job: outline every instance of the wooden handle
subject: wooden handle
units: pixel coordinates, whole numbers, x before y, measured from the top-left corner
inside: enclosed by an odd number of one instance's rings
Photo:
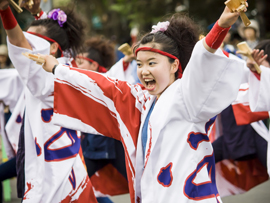
[[[248,46],[247,42],[243,41],[245,42],[241,42],[237,44],[237,46],[240,51],[237,52],[246,56],[251,60],[255,62],[254,66],[258,74],[259,73],[260,75],[261,71],[261,70],[259,66],[254,59],[251,54],[252,54],[252,49]]]
[[[10,4],[14,7],[15,10],[19,13],[23,12],[23,10],[12,0],[8,0]]]
[[[244,12],[240,12],[240,16],[243,22],[246,27],[250,25],[252,23],[250,21]]]
[[[261,74],[261,70],[259,66],[255,61],[253,57],[250,55],[249,54],[248,58],[253,61],[255,62],[254,65],[255,68],[258,74]]]
[[[21,54],[23,55],[30,59],[34,61],[37,61],[35,62],[39,65],[43,65],[41,64],[45,63],[45,59],[35,54],[31,54],[26,52]]]
[[[132,55],[132,50],[129,44],[127,43],[126,43],[122,45],[117,49],[123,53],[123,54],[129,56],[127,55]]]

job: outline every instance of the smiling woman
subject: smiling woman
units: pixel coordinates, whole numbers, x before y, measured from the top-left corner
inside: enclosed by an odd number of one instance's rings
[[[207,132],[215,119],[211,119],[231,103],[236,97],[241,80],[244,64],[227,58],[218,48],[223,40],[230,27],[239,17],[239,13],[233,13],[226,7],[219,20],[205,39],[198,41],[198,30],[192,20],[185,16],[173,16],[169,22],[159,23],[152,32],[145,35],[135,48],[138,66],[137,72],[142,84],[133,85],[90,71],[74,69],[60,64],[55,68],[54,121],[61,126],[65,126],[85,132],[98,132],[106,136],[122,141],[125,151],[127,172],[131,199],[131,203],[148,203],[152,202],[163,203],[173,203],[177,202],[188,203],[200,200],[209,203],[222,202],[216,187],[215,176],[215,165],[212,146],[208,139]],[[43,68],[50,72],[57,62],[52,57],[44,56],[46,62]],[[83,111],[79,106],[84,106]]]

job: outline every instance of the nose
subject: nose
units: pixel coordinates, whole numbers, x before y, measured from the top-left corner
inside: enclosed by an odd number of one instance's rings
[[[146,75],[150,74],[149,67],[146,65],[142,67],[142,75]]]

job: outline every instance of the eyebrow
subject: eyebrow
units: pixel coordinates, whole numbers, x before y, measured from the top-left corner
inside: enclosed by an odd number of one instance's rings
[[[149,61],[157,58],[151,58],[146,61]],[[137,61],[141,61],[139,60],[137,59]]]

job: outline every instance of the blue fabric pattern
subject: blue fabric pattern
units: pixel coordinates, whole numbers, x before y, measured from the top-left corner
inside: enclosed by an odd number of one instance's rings
[[[142,141],[143,153],[143,158],[145,155],[146,146],[147,140],[147,132],[149,120],[151,114],[155,105],[156,101],[157,100],[155,100],[152,105],[148,113],[143,126],[142,131],[142,138],[141,136]]]

